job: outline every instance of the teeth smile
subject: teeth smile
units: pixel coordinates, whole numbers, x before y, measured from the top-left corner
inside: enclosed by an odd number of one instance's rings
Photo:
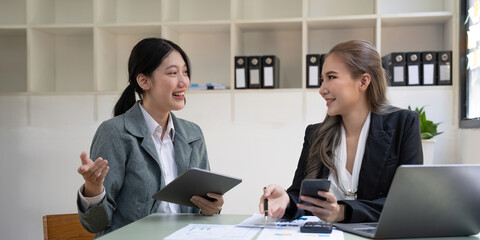
[[[183,96],[186,94],[184,92],[181,92],[177,93],[173,93],[174,96]]]

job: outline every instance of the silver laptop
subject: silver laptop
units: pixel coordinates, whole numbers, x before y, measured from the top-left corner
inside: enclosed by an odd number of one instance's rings
[[[371,238],[408,238],[431,237],[446,237],[474,235],[480,232],[480,165],[436,165],[432,166],[412,165],[406,165],[398,167],[378,223],[333,224],[338,228],[344,231]]]

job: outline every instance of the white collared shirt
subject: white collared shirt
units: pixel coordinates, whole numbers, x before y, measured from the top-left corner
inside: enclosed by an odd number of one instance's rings
[[[370,124],[371,112],[367,116],[359,137],[352,173],[351,175],[346,168],[347,157],[346,134],[343,124],[341,126],[341,140],[340,144],[336,147],[334,157],[335,168],[337,169],[338,179],[338,183],[332,171],[328,178],[331,182],[331,187],[332,191],[338,200],[355,200],[357,197],[358,181],[364,154],[365,150],[366,143],[368,136]]]
[[[175,154],[173,142],[174,141],[175,131],[171,115],[169,114],[166,130],[162,140],[161,138],[162,128],[144,108],[140,103],[140,108],[143,115],[145,119],[149,132],[152,137],[157,153],[161,166],[163,181],[166,185],[172,181],[178,176],[177,167],[175,160]],[[161,201],[159,206],[156,212],[169,213],[180,213],[180,205],[162,201]]]
[[[162,179],[166,185],[178,176],[177,167],[175,160],[175,154],[173,142],[175,131],[171,115],[169,114],[166,133],[162,140],[161,138],[162,128],[144,108],[140,103],[140,108],[150,134],[153,140],[158,157],[160,161],[162,173]],[[84,197],[82,193],[84,188],[83,184],[79,190],[79,194],[83,209],[87,209],[100,203],[103,199],[105,195],[105,190],[99,195],[92,197]],[[169,213],[180,213],[180,205],[162,201],[161,202],[156,212]]]

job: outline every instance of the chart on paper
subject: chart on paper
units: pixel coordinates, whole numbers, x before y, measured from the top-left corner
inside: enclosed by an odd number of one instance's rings
[[[297,229],[287,228],[289,229],[263,229],[259,236],[258,235],[257,240],[322,240],[322,239],[344,240],[344,235],[342,231],[337,230],[333,230],[331,234],[306,233],[302,233]]]
[[[320,221],[318,217],[314,216],[304,216],[296,219],[292,221],[287,221],[282,219],[270,218],[269,217],[267,221],[266,222],[263,214],[253,214],[252,216],[246,219],[236,226],[248,227],[269,228],[287,228],[291,227],[298,228],[301,226],[303,226],[306,222],[311,221]]]
[[[163,239],[168,240],[184,240],[182,239],[203,240],[207,239],[210,240],[249,240],[253,238],[259,230],[254,228],[247,228],[237,227],[233,225],[224,225],[202,224],[190,224]]]

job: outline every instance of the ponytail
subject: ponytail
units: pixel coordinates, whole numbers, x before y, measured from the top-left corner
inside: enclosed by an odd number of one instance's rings
[[[123,92],[121,96],[117,102],[114,108],[114,116],[117,116],[123,114],[133,106],[135,105],[136,101],[135,93],[135,89],[133,85],[129,84],[125,90]]]

